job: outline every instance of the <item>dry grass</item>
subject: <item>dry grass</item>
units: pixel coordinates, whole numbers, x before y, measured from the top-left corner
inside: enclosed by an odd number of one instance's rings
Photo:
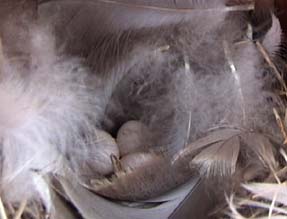
[[[49,216],[45,211],[44,207],[42,206],[41,202],[37,201],[28,201],[24,200],[20,203],[7,203],[3,204],[0,203],[1,208],[0,217],[2,219],[47,219],[50,217]]]
[[[287,115],[287,106],[283,109],[273,109],[274,116],[279,127],[283,140],[280,148],[274,146],[274,150],[278,153],[278,157],[279,165],[277,170],[269,166],[269,175],[257,182],[249,181],[251,182],[245,182],[239,190],[234,192],[230,197],[226,197],[228,208],[223,211],[228,218],[237,219],[279,219],[287,218],[287,195],[285,198],[285,189],[287,192],[287,155],[286,151],[287,137],[287,125],[286,121]],[[273,71],[279,83],[282,90],[283,98],[285,100],[287,92],[287,87],[282,75],[283,75],[276,66],[268,53],[260,42],[256,42],[257,49],[262,55],[267,63]]]

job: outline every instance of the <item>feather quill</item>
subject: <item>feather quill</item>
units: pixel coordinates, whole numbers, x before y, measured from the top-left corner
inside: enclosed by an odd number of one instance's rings
[[[276,193],[276,198],[275,202],[283,204],[286,206],[287,204],[286,194],[287,192],[287,188],[285,183],[279,184],[258,183],[252,183],[250,184],[244,185],[244,188],[251,192],[255,195],[255,196],[264,198],[270,201],[271,201],[275,198],[274,197]]]

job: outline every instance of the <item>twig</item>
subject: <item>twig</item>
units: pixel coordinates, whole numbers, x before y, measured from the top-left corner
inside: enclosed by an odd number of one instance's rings
[[[270,175],[265,181],[265,182],[270,183],[276,182],[276,181],[278,182],[278,178],[280,181],[282,177],[286,176],[287,171],[287,167],[285,167],[277,172],[275,173],[277,174],[271,173]],[[277,179],[275,179],[275,175],[277,178]]]
[[[278,184],[282,184],[281,183],[280,177],[279,177],[277,172],[276,172],[272,166],[270,166],[271,173]]]
[[[281,147],[279,151],[281,155],[284,159],[285,161],[286,164],[287,162],[287,155],[284,149],[282,148]]]
[[[4,205],[1,198],[0,199],[0,218],[3,219],[8,219],[4,206]]]
[[[273,212],[276,202],[276,201],[278,197],[278,192],[280,191],[276,191],[273,197],[270,208],[269,209],[268,215],[268,219],[272,219]]]
[[[246,206],[259,208],[266,209],[270,209],[270,205],[268,202],[268,204],[263,202],[257,201],[255,201],[243,199],[241,201],[241,199],[238,201],[238,205],[241,206]],[[273,212],[274,211],[278,213],[286,214],[287,216],[287,211],[286,209],[274,206],[273,208]]]
[[[21,202],[19,207],[15,214],[16,215],[12,218],[14,219],[20,219],[27,205],[27,200],[25,200]]]
[[[7,212],[8,212],[13,215],[15,214],[15,210],[13,205],[10,203],[6,203],[6,208]]]
[[[283,122],[282,121],[281,117],[279,115],[278,111],[274,108],[273,107],[273,111],[278,125],[280,129],[281,133],[282,134],[284,139],[284,143],[282,144],[287,144],[287,134],[286,129]]]

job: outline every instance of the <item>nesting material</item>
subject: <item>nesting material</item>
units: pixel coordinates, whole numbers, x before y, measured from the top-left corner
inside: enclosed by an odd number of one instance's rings
[[[221,208],[220,212],[235,218],[249,217],[248,212],[239,212],[233,204],[234,200],[229,201],[231,213],[222,211],[223,200],[234,191],[238,196],[242,195],[240,185],[244,180],[250,181],[261,180],[266,184],[246,184],[245,189],[257,195],[267,187],[270,192],[260,197],[270,201],[276,191],[277,202],[272,200],[268,214],[272,216],[273,209],[282,214],[279,204],[285,205],[283,180],[275,174],[282,169],[284,153],[278,153],[286,134],[286,127],[281,118],[283,110],[272,110],[283,105],[276,88],[283,86],[282,92],[286,95],[286,84],[273,60],[280,42],[281,29],[277,18],[270,11],[271,26],[260,33],[258,38],[254,39],[255,31],[252,27],[252,9],[248,1],[237,7],[237,1],[231,1],[236,6],[228,7],[229,1],[189,1],[190,9],[178,8],[171,9],[156,7],[143,7],[103,0],[99,2],[89,1],[43,1],[38,8],[38,21],[25,25],[25,45],[15,44],[12,54],[10,45],[4,44],[0,62],[0,134],[2,170],[1,175],[1,196],[5,204],[0,213],[5,218],[5,206],[17,206],[25,219],[28,210],[18,203],[26,203],[30,207],[34,201],[46,211],[52,219],[73,218],[74,211],[66,206],[66,200],[86,219],[94,219],[94,214],[101,219],[110,214],[109,209],[126,210],[131,208],[117,205],[123,201],[144,203],[142,208],[157,209],[165,204],[172,204],[174,199],[157,199],[157,197],[181,186],[189,180],[200,176],[207,191],[214,193]],[[11,23],[7,22],[9,37],[16,30]],[[82,203],[83,195],[95,205],[91,206]],[[268,180],[273,180],[272,173],[279,184],[270,186]],[[102,202],[102,195],[108,200]],[[147,202],[152,198],[152,204]],[[42,217],[30,216],[37,219]]]
[[[64,154],[68,156],[74,153],[78,150],[83,151],[87,146],[87,139],[91,139],[95,135],[94,130],[96,123],[96,106],[94,97],[90,93],[91,89],[88,85],[88,69],[84,67],[79,59],[67,58],[56,51],[54,43],[54,37],[50,34],[47,26],[30,25],[27,30],[30,35],[29,43],[30,47],[25,56],[22,52],[19,56],[9,56],[4,52],[1,69],[0,92],[1,111],[0,109],[1,132],[0,136],[2,157],[1,188],[3,198],[7,201],[19,201],[42,197],[46,201],[50,202],[46,195],[47,189],[39,178],[45,173],[59,173],[63,167],[62,159]],[[4,51],[9,50],[9,45],[3,44]],[[69,160],[72,164],[74,159]],[[90,138],[84,137],[82,133]],[[50,207],[50,203],[45,203]]]

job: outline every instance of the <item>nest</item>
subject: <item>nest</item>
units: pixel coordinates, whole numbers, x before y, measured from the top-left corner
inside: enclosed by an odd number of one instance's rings
[[[160,13],[190,14],[195,13],[195,18],[205,12],[209,19],[216,15],[215,24],[224,23],[223,27],[216,29],[212,24],[201,29],[195,25],[185,26],[186,18],[182,19],[183,24],[163,24],[160,28],[152,25],[139,33],[133,29],[133,24],[116,37],[107,33],[105,39],[97,38],[101,45],[97,54],[88,54],[88,47],[81,47],[81,52],[86,55],[84,65],[105,73],[96,75],[84,74],[83,78],[67,80],[70,87],[63,91],[64,96],[75,89],[78,93],[70,99],[76,103],[71,105],[95,106],[83,112],[79,120],[75,119],[79,128],[74,130],[72,134],[80,130],[77,138],[84,137],[77,148],[72,150],[58,145],[60,153],[55,170],[29,169],[29,176],[42,191],[22,201],[7,201],[3,190],[3,202],[0,198],[0,218],[22,219],[125,218],[179,218],[187,205],[192,209],[191,215],[198,214],[198,218],[206,217],[243,219],[244,218],[285,218],[287,201],[286,197],[287,127],[286,95],[287,87],[278,64],[282,60],[274,55],[269,41],[279,21],[271,14],[272,27],[262,34],[264,38],[253,39],[251,24],[243,24],[245,34],[233,33],[234,26],[220,17],[220,12],[231,12],[237,18],[234,24],[241,28],[240,12],[255,10],[253,3],[248,1],[243,4],[232,2],[229,6],[208,8],[199,4],[198,8],[171,8],[167,6],[139,5],[118,1],[100,0],[101,4],[139,10],[156,11]],[[217,39],[220,45],[211,48],[219,50],[210,58],[203,57],[200,48],[193,48],[192,39],[180,37],[188,32],[191,27],[206,34],[214,31],[216,39],[197,39],[202,47],[212,45]],[[268,70],[267,83],[261,84],[256,82],[263,80],[261,73],[252,75],[256,69],[251,61],[242,58],[246,53],[255,54],[254,62],[261,64]],[[197,100],[207,112],[207,122],[203,124],[193,115],[201,115],[188,101]],[[72,31],[67,40],[68,44],[76,43],[72,49],[68,47],[66,53],[78,56],[80,42],[74,42]],[[209,71],[210,66],[215,66],[206,89],[202,89],[203,83],[208,80],[197,72]],[[64,18],[54,30],[61,40],[67,36],[61,34]],[[95,102],[92,96],[82,101],[76,101],[86,92],[95,93]],[[119,71],[110,77],[104,74],[115,70],[109,66],[115,62]],[[258,102],[253,104],[254,96],[260,90],[269,94],[258,98]],[[45,18],[45,7],[41,10],[41,4],[49,6],[50,1],[40,1],[39,7]],[[200,202],[205,202],[205,209],[196,208],[198,195]],[[167,36],[161,33],[171,29],[178,35]],[[227,38],[222,32],[226,25],[231,34]],[[88,85],[90,79],[96,80],[91,91]],[[19,59],[19,55],[10,54],[9,60]],[[77,89],[76,82],[88,87],[84,89]],[[70,71],[81,69],[82,62]],[[93,66],[92,60],[99,60],[99,65]],[[233,104],[228,111],[222,105]],[[5,61],[5,53],[1,52],[0,59]],[[93,111],[97,111],[97,119],[93,119]],[[209,100],[206,94],[219,99]],[[189,94],[190,89],[201,92]],[[24,58],[24,66],[31,61]],[[163,41],[156,41],[158,36],[163,37]],[[113,43],[117,41],[126,43],[119,45]],[[109,51],[116,47],[120,52]],[[126,36],[130,41],[120,41]],[[61,127],[50,125],[59,131]],[[226,81],[233,85],[225,87]],[[93,44],[93,40],[88,38],[88,43]],[[37,62],[41,67],[41,56]],[[79,112],[76,106],[73,113]],[[158,73],[153,75],[149,71]],[[257,83],[248,83],[253,80]],[[184,49],[191,48],[189,52]]]

